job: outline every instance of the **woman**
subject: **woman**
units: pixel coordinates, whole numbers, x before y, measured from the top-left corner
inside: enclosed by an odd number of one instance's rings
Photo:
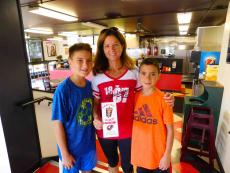
[[[97,45],[97,52],[95,58],[95,62],[93,70],[94,75],[95,75],[92,81],[93,93],[95,98],[94,111],[94,125],[97,130],[98,139],[109,164],[109,173],[118,173],[118,167],[117,165],[119,160],[117,148],[118,147],[120,152],[121,160],[121,164],[122,168],[125,173],[129,173],[133,172],[133,168],[130,162],[130,158],[132,125],[134,104],[134,97],[135,91],[141,90],[141,86],[137,79],[138,77],[138,72],[134,64],[134,61],[127,55],[126,50],[126,43],[125,39],[121,33],[119,32],[117,28],[113,27],[111,28],[102,30],[99,37]],[[119,135],[116,137],[104,138],[102,128],[101,113],[101,104],[106,102],[115,102],[117,107],[118,130]],[[173,106],[174,100],[173,96],[169,95],[171,96],[167,96],[166,101]]]

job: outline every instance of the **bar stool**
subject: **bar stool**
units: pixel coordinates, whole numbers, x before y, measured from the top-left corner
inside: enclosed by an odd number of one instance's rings
[[[211,109],[207,107],[192,107],[191,110],[186,126],[186,130],[184,136],[183,136],[181,157],[183,157],[184,153],[184,152],[188,151],[190,153],[198,155],[203,156],[209,157],[209,164],[213,169],[214,163],[213,161],[216,156],[215,140],[214,135],[215,137],[214,126],[214,119],[213,114]]]

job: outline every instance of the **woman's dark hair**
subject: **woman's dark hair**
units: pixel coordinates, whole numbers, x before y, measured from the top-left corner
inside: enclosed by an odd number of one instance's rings
[[[160,73],[160,70],[158,62],[155,58],[147,58],[143,60],[140,65],[139,69],[142,69],[140,68],[144,65],[151,65],[157,68],[158,73]]]
[[[104,53],[104,42],[108,35],[109,36],[113,36],[118,39],[118,40],[123,47],[123,50],[121,56],[121,60],[122,66],[124,66],[128,68],[129,69],[133,69],[134,67],[134,61],[127,55],[126,50],[127,46],[126,41],[124,37],[118,30],[118,28],[114,27],[113,27],[106,29],[102,30],[99,36],[97,44],[97,51],[95,57],[95,61],[93,69],[93,74],[96,75],[96,74],[105,72],[109,67],[108,59],[106,57]]]
[[[80,51],[84,50],[90,52],[92,55],[92,49],[90,45],[86,43],[79,43],[72,45],[69,49],[69,59],[72,59],[72,55],[75,53],[73,52]]]

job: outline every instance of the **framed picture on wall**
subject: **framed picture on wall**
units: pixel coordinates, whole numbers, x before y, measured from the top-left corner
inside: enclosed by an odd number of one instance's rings
[[[31,39],[26,41],[27,51],[29,62],[40,61],[42,61],[44,59],[42,45],[42,40],[36,39]]]
[[[48,58],[49,57],[57,56],[56,47],[56,46],[53,42],[52,44],[47,44],[46,46]]]
[[[229,39],[228,45],[227,56],[226,61],[229,65],[230,63],[230,36]]]

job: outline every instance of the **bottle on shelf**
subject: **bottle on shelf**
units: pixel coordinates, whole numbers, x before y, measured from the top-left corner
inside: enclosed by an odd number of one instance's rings
[[[154,48],[153,52],[154,56],[157,56],[158,54],[158,47],[156,46],[154,46]]]
[[[148,43],[148,47],[147,45],[146,53],[147,57],[151,55],[151,47],[149,41]]]

